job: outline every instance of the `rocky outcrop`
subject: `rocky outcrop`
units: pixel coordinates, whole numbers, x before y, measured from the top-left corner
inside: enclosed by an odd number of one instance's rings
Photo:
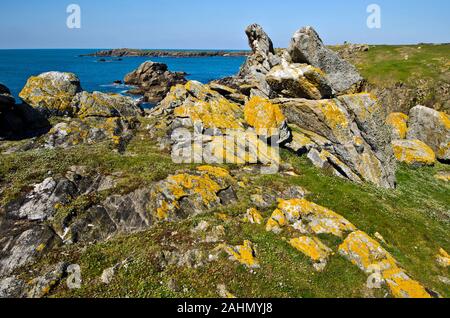
[[[325,138],[326,141],[319,139],[314,151],[310,157],[331,165],[336,173],[355,181],[364,180],[383,187],[391,188],[395,186],[395,160],[390,145],[390,137],[388,129],[384,125],[384,117],[383,109],[371,95],[365,94],[358,94],[354,95],[345,95],[331,100],[281,99],[275,100],[280,106],[288,121]]]
[[[248,37],[249,45],[252,50],[252,54],[248,57],[246,62],[241,68],[237,77],[251,86],[250,93],[252,95],[257,95],[268,98],[272,96],[272,90],[266,80],[267,73],[275,66],[279,64],[281,60],[275,53],[271,39],[269,37],[259,25],[253,24],[248,27],[245,31]]]
[[[294,35],[288,48],[288,52],[292,62],[297,63],[306,63],[315,67],[323,71],[329,83],[335,94],[340,95],[344,94],[360,92],[363,83],[363,79],[354,66],[344,60],[337,54],[323,44],[322,40],[317,33],[312,27],[308,26],[297,31]]]
[[[438,159],[446,161],[450,160],[450,117],[445,113],[436,111],[430,108],[422,106],[417,106],[412,108],[409,115],[407,139],[412,140],[420,140],[432,148]]]
[[[71,103],[75,95],[81,91],[80,81],[76,75],[72,73],[52,72],[48,72],[36,76],[30,77],[25,86],[20,93],[19,96],[25,103],[41,111],[48,116],[53,115],[72,115],[75,113]]]
[[[177,72],[170,72],[166,64],[148,61],[140,65],[138,69],[126,75],[124,82],[129,85],[134,85],[139,88],[130,92],[143,95],[147,102],[156,103],[162,100],[169,91],[171,87],[177,84],[183,84],[187,82],[185,78],[185,73]]]

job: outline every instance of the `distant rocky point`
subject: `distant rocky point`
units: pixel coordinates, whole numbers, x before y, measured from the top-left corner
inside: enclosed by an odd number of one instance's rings
[[[211,51],[207,50],[203,51],[197,50],[188,51],[180,50],[181,51],[173,50],[150,50],[130,49],[125,48],[121,49],[104,50],[93,53],[81,55],[82,56],[110,57],[207,57],[222,56],[227,57],[246,56],[250,55],[250,51]]]

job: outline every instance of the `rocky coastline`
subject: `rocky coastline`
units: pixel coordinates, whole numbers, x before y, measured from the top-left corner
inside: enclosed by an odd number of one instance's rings
[[[247,56],[251,53],[248,51],[219,51],[207,50],[203,51],[199,50],[154,50],[132,49],[128,49],[120,49],[102,50],[94,53],[82,55],[81,56],[108,57],[181,57],[217,57],[215,56],[230,57]]]
[[[450,258],[445,250],[430,240],[430,235],[445,243],[445,224],[434,219],[443,213],[440,204],[421,201],[426,209],[436,209],[437,213],[428,219],[422,210],[414,214],[415,204],[405,199],[394,200],[410,190],[402,186],[409,180],[397,170],[405,165],[408,169],[446,165],[450,158],[450,119],[448,114],[418,105],[407,114],[389,113],[372,94],[363,91],[364,80],[355,67],[326,46],[313,27],[304,27],[295,32],[286,51],[277,53],[269,36],[260,25],[252,24],[246,30],[251,51],[237,75],[208,83],[185,80],[184,74],[170,72],[165,64],[148,61],[126,76],[123,82],[137,86],[136,92],[158,104],[146,113],[130,96],[84,91],[76,74],[53,71],[30,77],[20,93],[21,104],[17,104],[6,86],[0,85],[0,158],[3,163],[0,178],[0,297],[46,297],[62,295],[83,296],[110,292],[145,296],[162,295],[227,296],[255,296],[248,282],[253,279],[267,286],[272,278],[288,273],[286,295],[306,276],[301,289],[309,288],[316,277],[321,286],[330,268],[335,286],[345,286],[346,281],[357,282],[356,295],[408,298],[436,298],[447,291],[434,277],[448,268]],[[84,286],[71,290],[63,282],[74,263],[82,268]],[[418,271],[416,262],[425,260],[419,247],[428,255],[440,253],[433,265],[432,279]],[[154,56],[155,52],[128,50],[99,51],[96,56]],[[447,186],[448,174],[443,170],[435,177],[423,178],[438,191]],[[423,221],[424,226],[415,228],[427,242],[410,243],[412,227]],[[194,52],[192,56],[225,56],[230,53],[205,53]],[[30,137],[25,133],[37,127],[47,129]],[[377,285],[366,283],[375,273]],[[348,291],[326,287],[328,293]],[[361,198],[374,201],[366,205],[358,203]],[[393,226],[380,217],[398,221]],[[407,235],[406,244],[395,235]],[[206,292],[192,280],[209,287]],[[398,210],[401,205],[407,213],[403,216]],[[283,282],[276,281],[275,288],[282,288]],[[387,241],[378,231],[386,232]],[[131,284],[122,289],[123,281]]]

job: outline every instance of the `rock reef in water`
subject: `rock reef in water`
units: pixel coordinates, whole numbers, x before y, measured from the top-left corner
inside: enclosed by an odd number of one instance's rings
[[[167,94],[172,86],[179,84],[183,84],[187,82],[185,75],[187,74],[180,72],[170,72],[166,64],[147,61],[142,64],[134,71],[126,75],[124,79],[125,84],[138,86],[129,92],[138,95],[143,95],[146,102],[155,103],[160,102]]]

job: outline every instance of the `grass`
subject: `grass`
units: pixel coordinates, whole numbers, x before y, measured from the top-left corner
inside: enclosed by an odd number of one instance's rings
[[[38,270],[62,260],[81,265],[83,282],[81,290],[70,290],[62,283],[52,292],[51,297],[217,297],[217,284],[225,284],[229,291],[240,297],[384,297],[387,293],[386,289],[370,290],[366,288],[367,276],[341,256],[333,255],[323,273],[315,272],[309,259],[293,249],[286,241],[295,234],[287,232],[277,235],[265,231],[264,225],[243,224],[240,217],[251,205],[249,198],[256,187],[282,188],[292,185],[302,186],[310,192],[307,199],[336,211],[368,234],[381,233],[387,242],[384,246],[413,278],[445,297],[450,297],[450,288],[439,280],[439,276],[449,277],[448,271],[436,265],[435,256],[439,248],[450,250],[448,235],[450,228],[450,186],[434,178],[435,173],[449,168],[445,165],[415,169],[400,165],[397,176],[398,184],[397,190],[383,190],[368,184],[358,185],[330,175],[313,167],[306,159],[283,151],[283,160],[291,164],[300,176],[293,177],[274,175],[263,176],[240,173],[240,179],[246,180],[246,187],[238,189],[239,203],[175,223],[159,224],[145,232],[120,236],[103,243],[84,246],[66,246],[50,253],[31,269]],[[87,147],[77,146],[68,150],[41,150],[2,155],[0,173],[2,184],[2,204],[14,197],[30,183],[41,181],[49,170],[63,174],[70,165],[86,165],[95,170],[110,173],[121,172],[123,181],[115,191],[125,193],[159,180],[181,168],[193,168],[188,165],[173,165],[168,154],[160,153],[151,139],[139,133],[131,143],[124,156],[110,150],[106,144]],[[219,259],[199,268],[169,266],[161,270],[157,256],[158,252],[176,247],[182,254],[195,247],[208,255],[218,244],[198,243],[199,236],[191,231],[202,219],[214,226],[223,225],[226,233],[225,242],[232,245],[242,244],[246,238],[255,244],[261,268],[252,272],[220,253]],[[119,269],[110,285],[102,284],[99,277],[104,270],[128,258],[132,259],[128,266]],[[323,235],[322,240],[335,250],[339,241]],[[230,221],[223,222],[214,215],[217,211],[231,216]],[[80,209],[89,204],[82,198],[72,204],[80,204]],[[273,207],[261,211],[267,219],[273,211]],[[27,279],[29,274],[25,271],[22,275]],[[169,288],[170,283],[180,288]]]

